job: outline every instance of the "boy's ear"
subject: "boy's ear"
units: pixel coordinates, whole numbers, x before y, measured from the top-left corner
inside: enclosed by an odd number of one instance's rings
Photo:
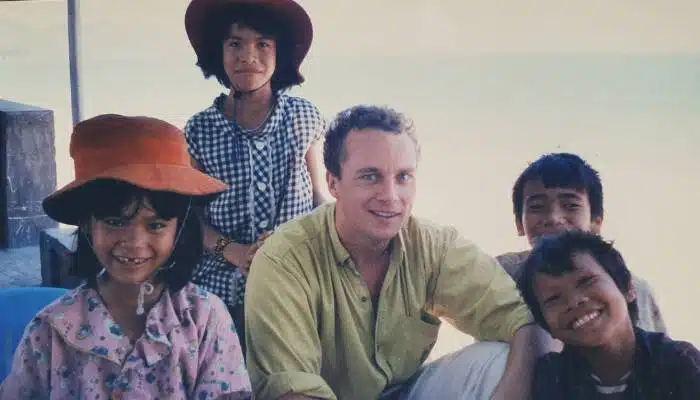
[[[591,224],[591,229],[592,233],[596,234],[600,234],[602,230],[603,220],[603,216],[593,217]]]
[[[522,223],[522,219],[517,216],[515,216],[515,223],[518,234],[518,236],[525,236],[525,234],[524,227]]]

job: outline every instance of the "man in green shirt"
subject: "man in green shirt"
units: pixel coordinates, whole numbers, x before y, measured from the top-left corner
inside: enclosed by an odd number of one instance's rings
[[[252,262],[245,303],[248,369],[257,399],[376,399],[399,393],[415,377],[436,341],[441,317],[450,320],[457,328],[479,340],[511,342],[506,368],[494,392],[495,399],[523,399],[528,397],[534,359],[548,348],[551,340],[544,331],[532,324],[532,318],[513,281],[496,262],[470,241],[461,237],[454,228],[439,226],[411,215],[415,192],[419,148],[412,123],[399,112],[383,107],[357,106],[340,113],[330,127],[325,140],[324,156],[329,191],[337,201],[323,205],[310,214],[283,225],[259,249]]]

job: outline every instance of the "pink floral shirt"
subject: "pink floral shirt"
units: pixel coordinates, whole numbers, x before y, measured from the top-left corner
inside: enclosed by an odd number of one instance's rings
[[[0,386],[0,399],[215,399],[224,394],[231,394],[229,399],[248,399],[251,395],[251,388],[237,335],[230,316],[221,300],[193,284],[189,284],[174,294],[166,290],[148,313],[145,332],[133,345],[114,321],[97,292],[85,286],[80,286],[39,312],[26,329],[22,340],[15,354],[11,373]]]

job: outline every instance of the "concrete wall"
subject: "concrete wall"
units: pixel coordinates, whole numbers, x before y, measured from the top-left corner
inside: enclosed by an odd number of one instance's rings
[[[56,189],[56,170],[54,136],[54,111],[0,99],[0,179],[0,217],[0,248],[15,248],[39,245],[39,231],[48,228],[56,227],[57,223],[44,214],[41,205],[41,200]]]

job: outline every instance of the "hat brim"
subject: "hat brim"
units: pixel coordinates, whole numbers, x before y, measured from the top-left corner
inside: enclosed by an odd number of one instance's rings
[[[185,13],[185,26],[188,37],[193,48],[198,57],[203,57],[204,39],[204,25],[213,12],[222,7],[234,5],[253,5],[263,7],[274,13],[284,23],[288,25],[293,44],[292,55],[298,76],[303,80],[299,71],[300,66],[309,51],[313,37],[313,27],[309,16],[302,6],[292,0],[192,0]]]
[[[51,218],[59,222],[71,225],[78,225],[85,211],[79,208],[81,203],[75,203],[80,188],[91,182],[104,179],[111,179],[125,182],[144,189],[174,193],[194,197],[197,202],[204,203],[210,201],[228,188],[226,184],[190,167],[174,165],[135,165],[131,164],[106,170],[87,179],[77,179],[54,192],[43,200],[42,205],[46,214]]]

